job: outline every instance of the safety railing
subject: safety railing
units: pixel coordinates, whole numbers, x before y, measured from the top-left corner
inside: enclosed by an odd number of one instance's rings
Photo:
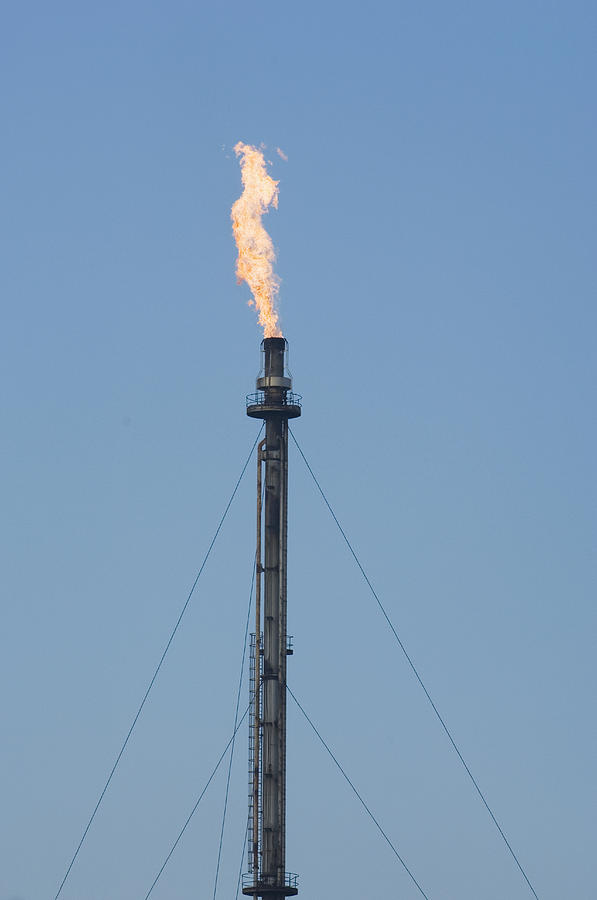
[[[255,873],[245,873],[242,877],[242,888],[249,888],[255,886],[256,884],[271,887],[279,887],[276,883],[275,879],[260,879],[256,883]],[[297,889],[298,887],[298,875],[294,873],[285,873],[284,886]]]
[[[302,396],[293,392],[282,392],[282,399],[276,399],[275,404],[277,406],[281,405],[288,406],[296,406],[301,407],[302,401]],[[259,406],[264,407],[270,405],[266,397],[266,392],[259,391],[246,396],[246,403],[247,407]]]

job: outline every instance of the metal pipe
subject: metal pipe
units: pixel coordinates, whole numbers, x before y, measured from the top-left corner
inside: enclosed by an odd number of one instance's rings
[[[288,419],[299,416],[301,411],[297,397],[288,393],[292,386],[285,364],[287,344],[284,338],[268,338],[263,341],[264,368],[257,381],[258,394],[248,404],[247,415],[265,420],[265,441],[260,444],[258,463],[257,556],[259,567],[263,548],[263,591],[258,577],[256,640],[256,697],[253,742],[257,761],[253,773],[253,883],[243,886],[243,894],[279,900],[297,893],[296,878],[287,880],[285,869],[286,775],[286,675],[287,653],[287,511],[288,489]],[[261,647],[261,619],[263,619],[263,647]],[[262,502],[263,473],[265,489]]]
[[[260,763],[261,675],[261,579],[263,570],[262,563],[262,477],[263,451],[266,443],[264,438],[259,444],[257,450],[257,523],[256,546],[256,602],[255,617],[256,621],[255,644],[255,699],[253,728],[254,732],[253,806],[252,838],[253,872],[257,874],[259,870],[259,805]]]
[[[282,420],[278,417],[266,420],[265,505],[264,518],[265,532],[264,618],[263,699],[263,778],[262,795],[263,799],[262,826],[262,879],[272,885],[278,885],[284,874],[284,837],[280,811],[281,798],[284,775],[281,750],[285,735],[281,699],[281,603],[284,599],[281,576],[282,534],[281,528],[283,481],[282,460],[283,450]]]

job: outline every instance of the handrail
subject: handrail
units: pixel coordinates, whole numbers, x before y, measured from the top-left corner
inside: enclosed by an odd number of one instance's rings
[[[282,392],[282,397],[275,400],[275,405],[292,406],[301,407],[302,401],[302,396],[290,391]],[[264,407],[270,405],[264,391],[258,391],[246,396],[246,403],[247,407],[258,406]]]
[[[256,882],[255,873],[245,873],[242,877],[242,884],[243,888],[247,887],[251,887],[257,884],[262,884],[266,883],[260,880]],[[284,885],[285,887],[298,888],[298,875],[294,873],[289,873],[285,873]]]

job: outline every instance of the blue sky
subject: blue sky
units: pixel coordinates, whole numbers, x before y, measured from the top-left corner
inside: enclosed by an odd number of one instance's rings
[[[229,209],[241,190],[235,142],[266,143],[281,202],[266,220],[278,250],[281,318],[305,412],[293,429],[391,616],[542,899],[592,898],[595,790],[595,350],[595,6],[583,2],[318,4],[4,3],[1,14],[2,201],[0,208],[2,329],[2,652],[3,718],[0,900],[37,900],[53,897],[185,598],[256,432],[243,407],[259,366],[259,333],[246,286],[236,286]],[[290,480],[289,627],[296,641],[288,681],[431,898],[518,900],[531,896],[444,737],[295,452]],[[133,738],[62,894],[65,900],[141,900],[231,733],[254,549],[254,470],[251,466]],[[299,873],[304,897],[419,896],[300,717],[290,706],[288,869]],[[226,773],[220,771],[152,896],[157,898],[212,896]],[[237,742],[218,896],[234,897],[246,816],[246,734]]]

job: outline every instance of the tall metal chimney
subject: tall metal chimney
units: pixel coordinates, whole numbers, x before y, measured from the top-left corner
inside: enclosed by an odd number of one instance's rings
[[[286,872],[285,853],[286,783],[286,657],[292,652],[287,635],[287,505],[288,483],[288,420],[301,415],[301,398],[291,392],[292,383],[287,366],[288,344],[284,338],[264,338],[262,344],[263,366],[257,381],[257,393],[247,396],[247,416],[265,419],[265,439],[259,444],[257,468],[256,629],[251,645],[251,716],[249,750],[249,874],[243,877],[243,895],[278,900],[298,894],[297,876]]]

